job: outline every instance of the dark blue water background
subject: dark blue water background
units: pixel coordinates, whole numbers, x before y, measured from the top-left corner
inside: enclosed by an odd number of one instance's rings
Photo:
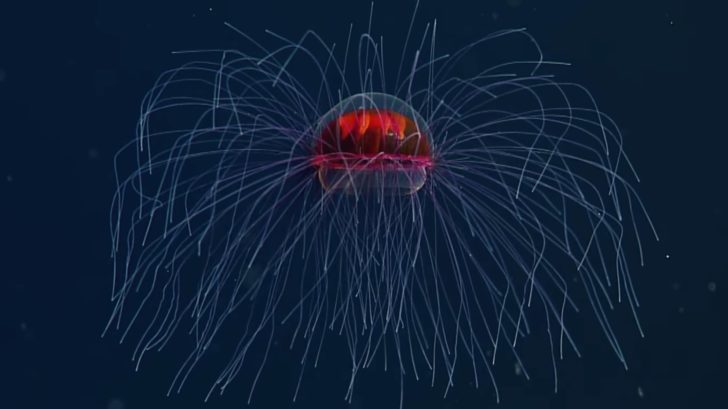
[[[183,1],[103,1],[0,3],[0,408],[199,408],[202,385],[168,399],[163,394],[180,355],[174,350],[152,357],[137,375],[129,359],[132,346],[99,337],[110,310],[111,259],[107,213],[113,189],[112,154],[133,136],[141,98],[161,71],[182,62],[171,50],[236,47],[241,40],[222,23],[228,20],[251,35],[263,37],[266,27],[292,38],[311,28],[330,41],[344,42],[349,21],[364,26],[370,3],[359,1]],[[533,0],[423,1],[420,22],[438,18],[439,48],[453,49],[499,28],[527,27],[540,42],[548,58],[574,63],[567,77],[585,84],[625,132],[626,149],[643,179],[639,189],[659,229],[663,241],[647,243],[647,266],[633,270],[643,307],[639,311],[648,336],[641,340],[628,318],[616,323],[631,369],[625,373],[596,327],[585,324],[584,358],[569,357],[561,366],[561,391],[553,396],[549,378],[527,383],[515,375],[501,380],[502,403],[497,407],[488,388],[473,392],[463,384],[447,400],[423,383],[408,383],[408,408],[658,408],[715,407],[726,400],[726,296],[728,289],[728,181],[724,56],[726,35],[718,20],[720,13],[699,1],[537,1]],[[322,370],[309,373],[311,388],[305,389],[297,408],[344,408],[341,375]],[[260,385],[262,407],[288,407],[297,361],[281,356],[273,362],[282,375]],[[412,8],[412,1],[379,1],[376,6],[374,30],[390,39],[403,36]],[[362,385],[377,395],[357,394],[352,408],[396,407],[399,384],[374,372]],[[204,408],[244,408],[242,388]]]

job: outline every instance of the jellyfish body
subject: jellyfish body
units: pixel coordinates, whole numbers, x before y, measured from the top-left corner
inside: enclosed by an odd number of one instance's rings
[[[343,101],[321,120],[324,125],[317,133],[316,150],[312,163],[318,170],[319,181],[325,190],[340,190],[349,194],[376,191],[391,194],[412,194],[419,190],[426,181],[428,168],[432,166],[426,125],[419,115],[403,101],[385,94],[353,95]]]
[[[192,371],[212,353],[225,357],[209,393],[226,391],[239,377],[247,380],[250,402],[273,346],[281,339],[300,355],[300,376],[291,396],[296,400],[304,373],[315,367],[331,343],[348,351],[333,360],[351,369],[346,398],[351,400],[359,371],[382,365],[402,377],[427,378],[447,391],[458,381],[480,387],[486,378],[499,398],[493,368],[501,355],[517,362],[526,377],[528,366],[517,341],[528,336],[543,339],[541,353],[550,357],[556,384],[557,362],[568,350],[580,354],[567,322],[585,301],[619,360],[626,362],[608,313],[620,305],[633,313],[638,304],[629,266],[642,255],[639,224],[652,226],[633,185],[636,175],[622,148],[622,137],[612,120],[599,110],[591,94],[582,87],[541,72],[564,65],[545,61],[533,38],[523,30],[499,31],[448,55],[436,54],[434,25],[426,25],[420,42],[405,40],[399,67],[385,69],[382,46],[367,32],[340,55],[313,33],[295,42],[273,34],[280,46],[254,53],[234,51],[196,52],[200,59],[162,74],[143,102],[137,139],[117,154],[117,188],[111,215],[114,266],[113,313],[107,329],[120,329],[122,340],[135,339],[135,360],[178,339],[192,339],[190,354],[183,358],[169,392],[181,390]],[[512,50],[511,41],[529,45],[532,56],[505,57],[466,76],[455,67],[487,46]],[[470,367],[470,379],[456,380],[456,367]]]

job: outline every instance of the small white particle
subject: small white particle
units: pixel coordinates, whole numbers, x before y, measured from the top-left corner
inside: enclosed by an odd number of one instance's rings
[[[641,386],[640,385],[637,389],[637,393],[638,397],[643,398],[644,396],[644,392]]]
[[[708,291],[712,293],[716,291],[717,287],[717,284],[714,282],[712,281],[708,283]]]
[[[666,259],[670,259],[670,254],[666,254],[665,257]]]

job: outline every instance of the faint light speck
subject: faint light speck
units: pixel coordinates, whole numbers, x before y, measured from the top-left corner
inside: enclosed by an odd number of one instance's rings
[[[112,398],[109,402],[107,406],[107,409],[124,409],[125,405],[123,401],[122,400],[117,398]]]
[[[715,292],[717,288],[717,284],[715,282],[711,281],[712,282],[709,282],[707,287],[709,292],[713,293]]]
[[[644,392],[641,386],[640,385],[637,389],[637,393],[638,397],[643,398],[644,396]]]

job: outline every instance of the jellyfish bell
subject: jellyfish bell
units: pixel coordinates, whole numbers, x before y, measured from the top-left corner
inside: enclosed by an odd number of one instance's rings
[[[322,117],[315,132],[316,136],[312,164],[316,169],[321,186],[328,192],[355,195],[369,194],[386,195],[408,195],[416,193],[424,186],[432,161],[429,129],[424,119],[410,104],[394,96],[382,93],[360,93],[342,100]]]

